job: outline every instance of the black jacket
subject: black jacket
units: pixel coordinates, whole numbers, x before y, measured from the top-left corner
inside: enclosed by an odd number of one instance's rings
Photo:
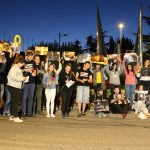
[[[68,91],[73,90],[73,84],[72,86],[68,88],[66,85],[66,82],[64,82],[68,79],[69,80],[75,81],[75,77],[74,74],[69,75],[69,73],[68,75],[65,71],[61,71],[59,75],[59,80],[58,80],[60,88],[60,92],[61,90],[65,91]]]
[[[0,84],[5,84],[6,80],[6,76],[7,78],[5,68],[7,66],[3,63],[0,63]]]

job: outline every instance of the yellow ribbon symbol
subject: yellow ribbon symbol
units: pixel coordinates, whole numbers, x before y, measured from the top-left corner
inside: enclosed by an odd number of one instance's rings
[[[21,36],[19,35],[15,35],[14,38],[14,43],[20,45],[21,45]]]

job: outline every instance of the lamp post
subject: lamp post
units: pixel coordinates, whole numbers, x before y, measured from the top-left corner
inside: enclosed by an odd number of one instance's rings
[[[122,31],[124,27],[124,24],[123,23],[119,23],[118,26],[118,27],[120,30],[120,49],[118,50],[118,54],[120,54],[122,49],[122,34],[123,36]]]
[[[62,57],[62,52],[60,48],[60,46],[61,36],[69,36],[66,34],[61,34],[59,31],[59,45],[60,57]]]

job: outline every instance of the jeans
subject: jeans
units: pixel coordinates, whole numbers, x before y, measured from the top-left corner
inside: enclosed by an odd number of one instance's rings
[[[126,94],[126,98],[130,100],[131,106],[133,103],[133,98],[136,87],[136,85],[125,85]]]
[[[46,103],[47,116],[48,115],[50,115],[50,111],[52,116],[54,112],[54,104],[56,93],[56,88],[52,89],[45,89]],[[50,106],[51,104],[51,108],[50,110]]]
[[[28,84],[24,84],[23,92],[22,103],[22,113],[24,114],[31,115],[32,114],[33,102],[35,87],[35,83],[30,83]]]
[[[4,84],[0,84],[0,99],[2,100],[3,99],[4,91]]]
[[[10,114],[10,104],[11,98],[10,93],[7,86],[5,87],[5,91],[6,101],[5,102],[3,114],[5,115],[6,114]]]
[[[36,86],[35,93],[34,104],[33,109],[33,113],[36,113],[36,109],[38,113],[39,112],[41,111],[42,97],[43,85],[41,84],[37,84]]]

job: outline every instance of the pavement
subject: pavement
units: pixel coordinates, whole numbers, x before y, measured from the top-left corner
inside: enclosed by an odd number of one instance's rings
[[[143,120],[139,119],[133,112],[128,115],[128,119],[121,120],[119,115],[111,114],[106,118],[100,118],[95,116],[94,112],[87,112],[86,116],[79,118],[77,116],[77,109],[73,109],[69,118],[62,119],[60,110],[56,112],[56,118],[47,118],[44,116],[38,115],[35,117],[26,118],[23,123],[16,123],[9,121],[9,117],[0,117],[0,150],[150,150],[150,118]]]

